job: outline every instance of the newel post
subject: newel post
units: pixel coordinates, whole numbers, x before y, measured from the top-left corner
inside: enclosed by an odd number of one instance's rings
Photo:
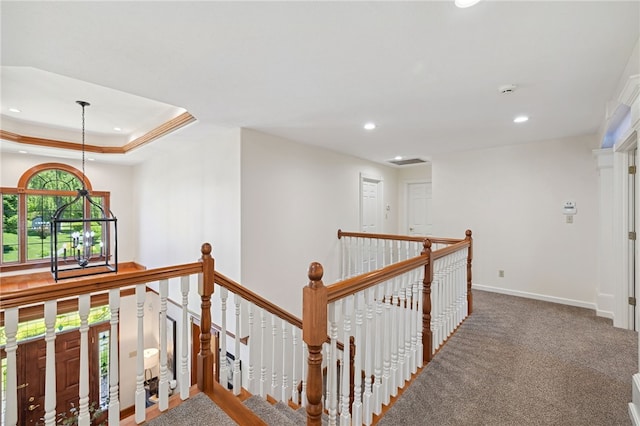
[[[423,283],[423,305],[422,321],[423,325],[422,339],[423,351],[423,360],[424,364],[428,363],[432,358],[433,346],[433,341],[431,327],[431,311],[432,307],[431,300],[431,286],[433,279],[433,265],[432,252],[431,248],[432,244],[430,240],[426,239],[423,243],[423,250],[420,254],[428,258],[428,262],[425,266],[425,269]]]
[[[202,256],[200,260],[203,264],[203,271],[200,276],[198,290],[201,297],[200,351],[197,358],[197,381],[198,389],[204,392],[212,392],[214,379],[213,375],[214,367],[214,355],[211,349],[211,296],[214,291],[214,260],[211,255],[212,248],[209,243],[204,243],[201,248]]]
[[[327,337],[327,289],[322,283],[323,268],[320,263],[314,262],[309,266],[308,273],[309,284],[303,290],[303,339],[308,347],[307,392],[307,425],[321,425],[322,405],[321,401],[322,393],[322,346]]]
[[[472,231],[468,229],[465,233],[466,237],[465,239],[469,242],[468,254],[467,259],[467,295],[468,311],[468,315],[471,315],[473,310],[472,280],[472,268],[473,248],[473,244]]]

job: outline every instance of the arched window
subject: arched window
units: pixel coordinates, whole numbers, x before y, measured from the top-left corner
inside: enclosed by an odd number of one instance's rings
[[[50,229],[50,219],[59,207],[75,198],[78,190],[84,186],[89,192],[93,200],[99,203],[105,209],[109,209],[109,193],[93,191],[90,181],[78,170],[65,164],[49,163],[39,165],[28,170],[22,175],[16,188],[1,188],[2,196],[2,230],[1,235],[2,253],[0,264],[0,271],[48,266],[50,259],[51,240]],[[72,213],[82,217],[82,208],[89,210],[90,206],[78,206],[77,211]]]

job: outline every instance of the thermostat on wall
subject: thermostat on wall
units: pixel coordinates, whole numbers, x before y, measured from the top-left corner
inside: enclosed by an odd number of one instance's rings
[[[575,215],[577,212],[576,205],[575,201],[565,201],[563,205],[563,214],[568,215]]]

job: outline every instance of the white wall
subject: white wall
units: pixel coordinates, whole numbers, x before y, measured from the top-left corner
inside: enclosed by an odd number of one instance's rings
[[[199,128],[199,138],[185,139],[184,135],[165,143],[163,147],[172,146],[165,151],[160,151],[149,160],[134,168],[134,194],[137,228],[134,236],[139,243],[137,260],[148,268],[192,262],[200,258],[200,248],[203,242],[211,242],[217,269],[235,280],[240,277],[240,153],[239,130],[211,127]]]
[[[323,283],[329,284],[337,280],[339,247],[336,230],[359,231],[359,186],[360,174],[383,177],[384,205],[391,205],[390,215],[383,222],[383,232],[394,233],[397,229],[397,176],[396,169],[319,148],[296,143],[252,130],[242,130],[242,284],[271,300],[297,316],[301,315],[302,288],[308,283],[307,268],[312,261],[322,262],[325,272]]]
[[[111,210],[118,220],[118,250],[119,262],[133,261],[135,255],[134,231],[136,227],[133,222],[132,195],[130,188],[132,169],[128,166],[119,166],[96,162],[87,162],[85,166],[85,171],[94,191],[110,191]],[[29,168],[45,163],[62,163],[73,167],[81,171],[83,166],[80,161],[30,155],[26,154],[18,154],[2,153],[0,164],[0,186],[7,187],[16,187],[19,179]]]
[[[596,162],[592,154],[595,135],[568,139],[552,140],[513,146],[433,156],[434,234],[442,236],[463,237],[465,228],[473,230],[474,244],[473,283],[512,292],[529,293],[533,295],[546,295],[545,299],[595,308],[596,294],[596,276],[598,193]],[[577,202],[577,213],[572,224],[566,224],[561,205],[566,199]],[[505,270],[504,278],[498,278],[498,270]]]

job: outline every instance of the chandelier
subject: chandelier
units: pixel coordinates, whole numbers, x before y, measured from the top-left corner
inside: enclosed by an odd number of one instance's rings
[[[55,280],[112,272],[117,272],[118,265],[117,258],[117,219],[109,209],[105,209],[100,203],[92,199],[86,187],[85,176],[85,108],[91,105],[86,101],[76,101],[82,108],[82,188],[78,190],[74,199],[60,206],[55,212],[50,222],[51,234],[51,271]]]

